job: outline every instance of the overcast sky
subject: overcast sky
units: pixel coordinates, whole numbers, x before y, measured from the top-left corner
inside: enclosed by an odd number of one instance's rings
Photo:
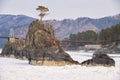
[[[83,17],[100,18],[106,16],[111,16],[117,14],[119,14],[120,12],[120,0],[0,0],[0,14],[13,14],[18,15],[20,14],[29,16],[33,17],[38,18],[38,16],[39,12],[35,10],[38,5],[43,5],[49,8],[49,15],[48,15],[43,19],[55,19],[60,20],[66,18],[68,18],[75,19],[79,17]]]

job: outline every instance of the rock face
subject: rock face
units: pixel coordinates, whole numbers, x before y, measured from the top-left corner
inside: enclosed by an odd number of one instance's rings
[[[91,66],[115,66],[115,61],[106,54],[104,52],[100,52],[99,50],[97,51],[93,54],[93,55],[92,59],[87,60],[81,63],[82,65]]]
[[[23,58],[23,52],[22,51],[24,47],[24,43],[22,39],[9,38],[8,42],[6,43],[3,49],[1,54],[2,56],[6,56],[11,57],[9,56],[14,55],[14,57],[19,58]]]
[[[41,65],[58,65],[73,64],[78,64],[78,62],[74,61],[70,56],[70,55],[64,52],[61,48],[59,44],[59,42],[54,36],[54,32],[51,25],[50,25],[46,23],[44,23],[38,20],[34,21],[30,24],[28,32],[26,36],[25,46],[24,53],[28,59],[30,64]]]

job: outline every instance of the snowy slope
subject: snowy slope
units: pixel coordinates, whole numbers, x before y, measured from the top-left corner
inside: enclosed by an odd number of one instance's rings
[[[114,57],[114,59],[116,62],[116,67],[88,67],[77,65],[67,66],[69,65],[63,66],[33,66],[28,64],[28,61],[26,61],[10,58],[4,58],[0,57],[0,80],[120,80],[120,55],[115,55],[119,57]],[[91,58],[92,54],[93,53],[77,52],[71,52],[67,51],[74,59],[80,61],[78,62],[82,62],[84,60]]]

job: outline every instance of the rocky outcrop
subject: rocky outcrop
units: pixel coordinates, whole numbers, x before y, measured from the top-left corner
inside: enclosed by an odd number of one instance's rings
[[[2,51],[1,55],[4,56],[8,56],[9,57],[13,55],[13,57],[19,58],[23,58],[23,52],[22,51],[24,47],[24,43],[22,39],[9,38],[8,42],[6,43]]]
[[[99,50],[97,51],[96,51],[93,55],[92,59],[87,60],[82,62],[81,64],[87,66],[115,66],[115,61],[106,54],[104,52],[100,52]]]
[[[41,65],[59,65],[74,64],[79,64],[79,63],[75,61],[71,58],[69,54],[65,53],[61,48],[59,44],[59,42],[54,36],[54,32],[51,25],[50,25],[46,23],[44,23],[38,20],[37,20],[35,21],[34,21],[30,24],[28,32],[26,36],[26,38],[25,45],[26,45],[23,53],[25,54],[28,59],[30,64]]]

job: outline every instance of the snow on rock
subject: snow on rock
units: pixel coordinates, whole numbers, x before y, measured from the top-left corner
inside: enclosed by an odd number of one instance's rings
[[[114,59],[116,62],[116,67],[97,67],[99,66],[93,67],[88,67],[77,65],[56,66],[36,66],[30,65],[29,66],[28,61],[26,61],[10,58],[6,58],[0,57],[0,80],[120,80],[120,76],[119,78],[120,72],[120,57],[114,57]],[[82,62],[84,60],[91,58],[92,54],[93,53],[76,52],[71,52],[67,51],[71,56],[74,60],[79,60],[77,61]]]

